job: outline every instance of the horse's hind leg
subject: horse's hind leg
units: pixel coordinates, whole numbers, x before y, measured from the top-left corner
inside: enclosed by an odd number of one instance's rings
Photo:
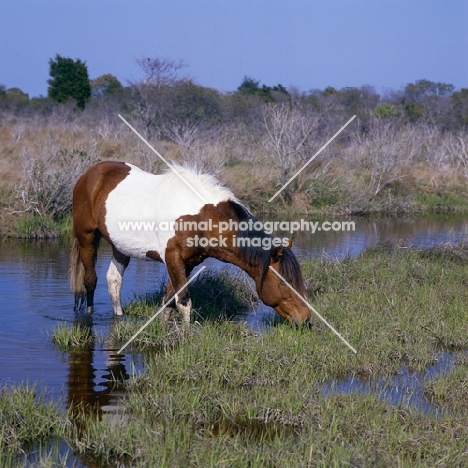
[[[77,236],[80,244],[80,257],[84,267],[85,272],[84,275],[84,283],[87,295],[87,309],[88,313],[93,312],[94,304],[94,294],[98,278],[96,274],[95,267],[97,256],[97,252],[101,235],[99,231],[96,230],[83,236]]]
[[[106,276],[109,291],[115,315],[123,315],[122,305],[121,304],[121,290],[124,272],[128,265],[130,260],[130,257],[124,255],[113,246],[113,256],[108,270]]]

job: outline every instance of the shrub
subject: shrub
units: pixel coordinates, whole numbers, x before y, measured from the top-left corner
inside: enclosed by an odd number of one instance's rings
[[[71,210],[72,200],[72,193],[75,182],[82,173],[97,161],[94,155],[82,150],[74,149],[70,151],[62,149],[52,156],[44,155],[40,157],[35,157],[27,150],[23,153],[22,162],[23,177],[21,182],[15,186],[14,195],[14,201],[19,211],[36,213],[42,216],[57,220],[61,218]]]

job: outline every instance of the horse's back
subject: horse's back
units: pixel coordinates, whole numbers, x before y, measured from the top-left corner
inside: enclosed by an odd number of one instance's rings
[[[148,251],[157,251],[163,259],[167,243],[175,234],[174,227],[157,229],[161,222],[168,226],[182,216],[197,215],[206,203],[215,205],[222,201],[226,201],[234,198],[232,193],[211,176],[199,174],[195,171],[178,166],[171,167],[172,171],[157,175],[146,172],[129,163],[111,162],[103,162],[92,167],[79,179],[75,187],[73,204],[75,233],[79,231],[91,233],[97,230],[120,252],[130,257],[145,258]]]

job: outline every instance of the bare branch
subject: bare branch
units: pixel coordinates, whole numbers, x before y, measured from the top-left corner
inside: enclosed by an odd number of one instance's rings
[[[182,60],[173,60],[156,57],[152,58],[146,57],[141,57],[134,59],[145,75],[144,79],[139,83],[141,84],[155,86],[156,88],[160,88],[164,86],[170,86],[178,80],[178,75],[179,71],[187,66]]]

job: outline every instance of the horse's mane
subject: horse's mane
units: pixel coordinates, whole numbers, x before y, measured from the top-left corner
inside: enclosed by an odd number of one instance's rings
[[[212,175],[200,172],[202,171],[194,165],[190,165],[186,163],[182,165],[176,163],[172,163],[168,166],[171,168],[164,173],[168,177],[173,177],[175,180],[179,178],[178,174],[188,182],[196,189],[201,189],[200,191],[207,192],[218,199],[221,198],[225,200],[231,200],[238,201],[230,189],[226,187],[217,179]]]
[[[279,263],[279,273],[299,294],[304,295],[306,293],[303,279],[299,263],[293,252],[288,248],[284,248]],[[271,253],[274,247],[267,249],[260,247],[253,247],[250,242],[248,246],[238,247],[237,254],[244,262],[261,267],[262,273],[262,278],[261,283],[262,285],[270,264]],[[239,222],[248,222],[251,218],[252,222],[258,221],[247,208],[237,201],[231,201],[229,202]],[[238,237],[242,237],[251,239],[256,238],[272,238],[272,236],[263,231],[250,230],[238,231]]]

